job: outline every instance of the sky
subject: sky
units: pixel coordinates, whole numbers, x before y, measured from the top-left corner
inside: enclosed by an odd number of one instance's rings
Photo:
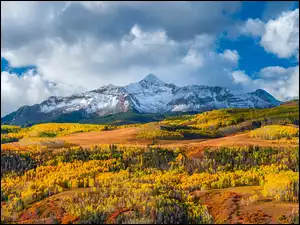
[[[173,83],[179,87],[193,84],[225,87],[235,91],[250,92],[260,88],[267,91],[279,100],[283,101],[299,97],[299,3],[294,1],[270,2],[157,2],[78,2],[25,2],[1,1],[1,117],[23,106],[39,103],[51,96],[66,96],[99,88],[104,85],[111,84],[123,86],[141,80],[148,74],[154,74],[164,82]]]

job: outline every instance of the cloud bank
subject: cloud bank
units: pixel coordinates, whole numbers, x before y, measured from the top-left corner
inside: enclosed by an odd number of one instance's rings
[[[1,72],[1,107],[1,116],[19,108],[23,105],[39,103],[51,95],[58,95],[63,96],[94,89],[106,84],[125,85],[139,80],[149,73],[153,73],[166,82],[174,83],[179,86],[195,84],[224,86],[236,90],[250,91],[262,87],[281,100],[297,95],[299,91],[293,84],[300,77],[295,68],[280,68],[286,72],[279,73],[276,69],[262,69],[259,73],[260,79],[253,79],[238,68],[241,57],[237,49],[225,49],[218,52],[218,43],[220,36],[234,25],[233,15],[240,10],[241,2],[178,2],[174,3],[162,2],[158,8],[157,3],[147,2],[1,2],[1,27],[2,37],[1,56],[8,60],[12,66],[20,66],[33,65],[37,66],[37,74],[29,72],[19,77],[8,72]],[[299,57],[299,46],[294,39],[299,33],[297,22],[299,18],[299,11],[295,10],[280,14],[276,19],[272,19],[265,23],[258,19],[248,19],[240,28],[240,35],[245,35],[260,39],[260,45],[268,52],[282,58]],[[264,77],[268,72],[270,77]]]

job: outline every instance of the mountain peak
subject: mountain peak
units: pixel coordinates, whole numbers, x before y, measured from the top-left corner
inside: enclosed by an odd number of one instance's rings
[[[270,94],[268,92],[262,89],[256,89],[255,91],[251,92],[253,94],[259,96],[267,96]]]
[[[149,74],[143,79],[146,80],[144,79],[149,80],[149,79],[152,80],[160,80],[157,78],[158,77],[153,74]]]
[[[155,113],[192,112],[200,112],[222,108],[265,108],[280,105],[280,102],[264,90],[259,89],[254,92],[242,94],[229,91],[220,87],[202,86],[194,85],[190,86],[180,87],[163,82],[153,74],[149,74],[142,80],[137,83],[133,83],[123,87],[108,85],[101,87],[96,90],[80,94],[75,94],[68,97],[55,97],[53,96],[39,104],[22,107],[16,111],[0,119],[2,124],[23,125],[43,122],[56,121],[72,121],[76,122],[89,120],[97,117],[106,115],[126,112],[130,110],[140,113]]]
[[[156,85],[154,86],[164,85],[165,83],[163,82],[158,78],[154,75],[152,74],[148,74],[144,79],[139,82],[141,84]]]
[[[257,89],[253,92],[256,93],[263,93],[263,94],[267,93],[268,95],[268,92],[262,89]]]
[[[258,89],[253,92],[252,93],[256,95],[262,99],[266,101],[274,103],[276,105],[277,103],[277,105],[281,102],[279,101],[266,91],[262,89]]]

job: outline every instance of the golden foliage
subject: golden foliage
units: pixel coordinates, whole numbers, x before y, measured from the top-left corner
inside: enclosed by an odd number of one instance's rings
[[[287,139],[299,138],[299,128],[290,126],[274,125],[268,125],[270,126],[266,126],[250,131],[250,136],[253,137],[257,138],[270,140]]]
[[[294,172],[290,171],[285,171],[287,172],[281,172],[277,174],[270,174],[266,176],[264,186],[264,190],[263,192],[265,196],[274,198],[274,199],[282,201],[287,201],[298,202],[299,200],[299,173]]]
[[[87,124],[67,123],[44,123],[46,124],[41,124],[35,125],[29,128],[28,129],[28,136],[49,137],[62,136],[74,133],[84,132],[97,131],[108,130],[110,127],[106,125],[99,125]]]
[[[216,189],[241,186],[258,185],[264,187],[264,194],[268,197],[283,201],[290,201],[297,202],[299,179],[296,167],[299,163],[296,153],[299,149],[260,148],[256,147],[205,149],[201,160],[194,163],[186,154],[179,149],[170,149],[155,147],[142,148],[135,146],[113,145],[104,145],[85,148],[77,146],[59,149],[52,149],[38,146],[20,147],[3,144],[1,151],[1,157],[6,162],[1,165],[11,169],[1,177],[1,200],[6,204],[1,208],[2,222],[15,222],[24,209],[31,204],[67,190],[78,194],[69,195],[63,198],[62,210],[73,218],[78,218],[77,222],[86,223],[104,223],[108,221],[119,223],[129,223],[145,221],[153,223],[191,223],[195,224],[208,223],[214,222],[206,207],[192,198],[191,193],[196,190]],[[14,219],[13,214],[18,215]]]

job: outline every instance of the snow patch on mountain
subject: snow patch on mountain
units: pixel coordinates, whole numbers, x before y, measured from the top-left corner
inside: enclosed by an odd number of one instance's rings
[[[151,73],[142,80],[136,83],[132,83],[126,86],[122,87],[111,85],[107,85],[95,90],[77,95],[73,95],[69,97],[51,97],[40,104],[40,112],[45,113],[49,113],[54,111],[64,113],[80,110],[84,110],[89,114],[96,113],[99,115],[103,115],[127,111],[131,108],[136,110],[141,113],[154,113],[198,111],[199,112],[221,108],[265,108],[279,105],[279,101],[265,91],[260,89],[250,93],[236,93],[221,87],[215,87],[195,85],[182,87],[178,87],[173,84],[166,84]]]

